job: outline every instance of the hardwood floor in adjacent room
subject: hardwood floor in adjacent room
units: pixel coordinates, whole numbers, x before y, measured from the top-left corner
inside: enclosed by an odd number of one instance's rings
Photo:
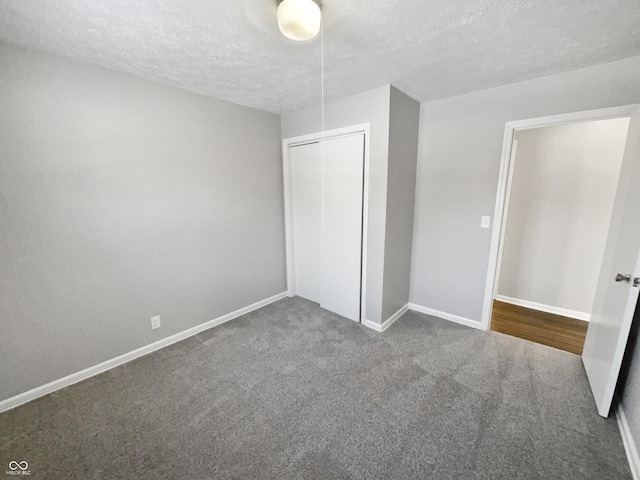
[[[560,349],[579,355],[582,353],[587,330],[588,322],[558,315],[539,311],[494,300],[491,330]]]

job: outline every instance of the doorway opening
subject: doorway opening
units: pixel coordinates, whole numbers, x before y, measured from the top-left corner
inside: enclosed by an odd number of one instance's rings
[[[603,259],[629,126],[629,116],[515,130],[513,138],[493,301],[491,324],[492,330],[533,341],[581,355],[588,327]]]

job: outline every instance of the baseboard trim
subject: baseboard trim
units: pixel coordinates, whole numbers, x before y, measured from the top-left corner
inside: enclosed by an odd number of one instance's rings
[[[287,292],[283,292],[212,320],[160,340],[85,369],[61,378],[4,400],[0,401],[0,413],[9,410],[26,403],[58,390],[99,374],[116,367],[190,337],[275,302],[287,296]]]
[[[365,326],[378,332],[382,332],[382,325],[367,319],[365,319],[360,323]]]
[[[575,311],[558,307],[548,305],[501,295],[496,295],[495,299],[502,302],[511,304],[522,307],[567,317],[585,321],[590,321],[591,314],[584,312]]]
[[[629,463],[631,472],[634,480],[640,480],[640,457],[634,441],[624,412],[620,404],[618,404],[616,410],[616,417],[619,428]]]
[[[463,317],[451,314],[427,307],[419,305],[413,303],[409,303],[408,306],[409,309],[418,312],[437,317],[456,323],[478,329],[482,329],[481,321],[476,321]]]
[[[402,307],[384,322],[380,324],[374,322],[366,319],[362,322],[363,325],[374,330],[378,332],[383,332],[397,320],[409,309],[408,306],[410,304],[407,304]]]

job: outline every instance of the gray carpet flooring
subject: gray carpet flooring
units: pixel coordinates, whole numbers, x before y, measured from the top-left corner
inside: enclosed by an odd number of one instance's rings
[[[627,479],[631,476],[616,421],[598,417],[579,356],[492,332],[482,332],[410,311],[382,334],[328,312],[301,298],[286,299],[145,357],[0,415],[0,461],[28,460],[33,479],[235,479],[252,478],[297,479]]]

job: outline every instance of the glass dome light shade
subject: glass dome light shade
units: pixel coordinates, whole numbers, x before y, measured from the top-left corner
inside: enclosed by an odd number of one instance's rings
[[[277,15],[279,28],[283,35],[293,40],[300,41],[310,40],[319,34],[321,23],[321,11],[319,6],[312,0],[283,0],[278,7]]]

